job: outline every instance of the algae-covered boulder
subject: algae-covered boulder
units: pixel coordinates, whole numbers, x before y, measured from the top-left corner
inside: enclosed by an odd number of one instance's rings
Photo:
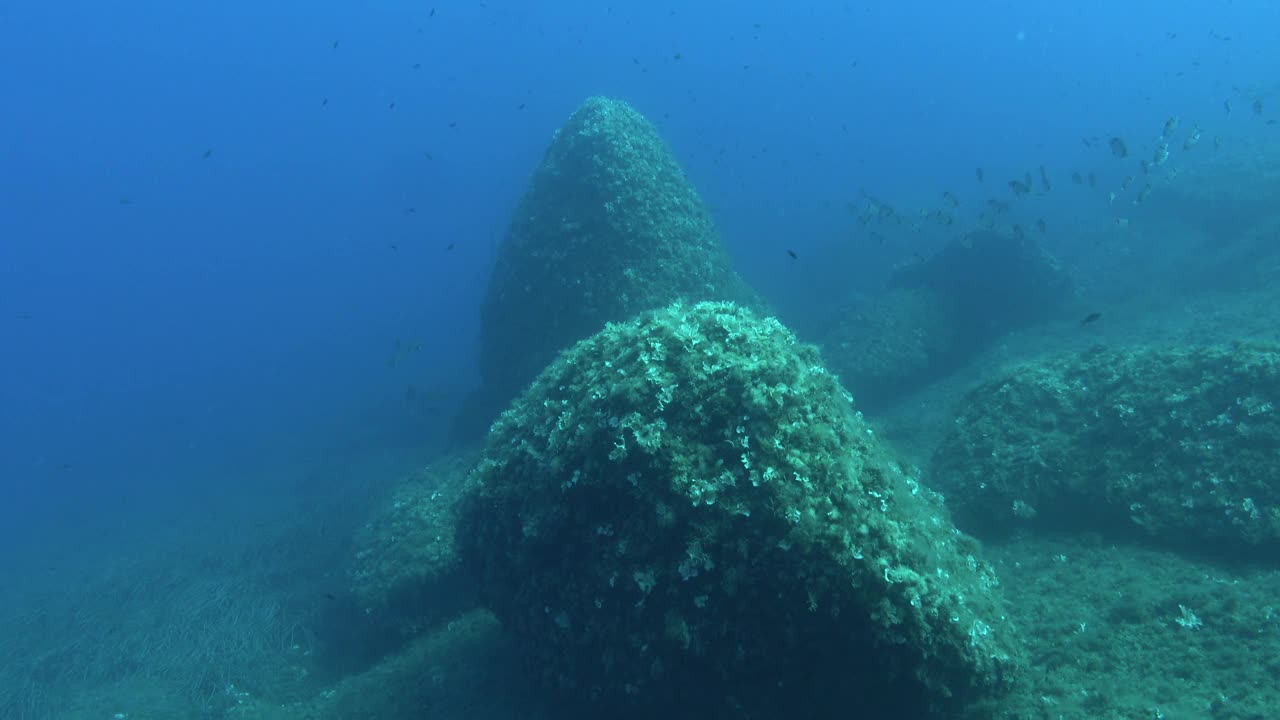
[[[932,483],[946,494],[960,525],[976,532],[997,533],[1031,525],[1145,535],[1168,543],[1223,550],[1280,547],[1280,345],[1237,344],[1191,347],[1104,349],[1022,365],[969,392],[953,427],[934,459]]]
[[[955,344],[956,328],[950,324],[946,305],[930,292],[904,288],[890,290],[874,296],[858,295],[843,305],[835,315],[835,321],[823,332],[822,353],[861,407],[880,407],[939,374],[950,365],[946,360]]]
[[[546,680],[604,708],[678,712],[681,717],[848,717],[850,713],[952,711],[972,699],[1001,693],[1012,682],[1018,662],[1015,635],[1003,613],[995,576],[971,541],[955,530],[936,496],[892,460],[812,347],[800,345],[777,320],[760,318],[730,302],[676,305],[607,328],[564,352],[494,425],[459,514],[458,543],[465,564],[478,578],[481,597],[513,634]]]
[[[463,455],[443,459],[423,469],[400,484],[356,535],[354,554],[349,572],[352,595],[365,621],[402,634],[412,634],[445,617],[475,606],[473,588],[462,571],[455,543],[455,525],[463,481],[475,458]]]
[[[711,216],[656,127],[626,103],[602,97],[589,98],[555,134],[516,209],[499,253],[482,305],[479,362],[483,387],[470,399],[459,420],[460,434],[479,434],[562,349],[594,333],[610,321],[620,321],[676,301],[717,300],[755,302],[749,290],[733,270]]]
[[[823,354],[864,409],[882,406],[958,369],[1004,334],[1056,317],[1073,293],[1073,285],[1056,260],[1030,239],[981,230],[949,244],[933,257],[895,269],[883,294],[855,297],[835,312],[822,335]]]

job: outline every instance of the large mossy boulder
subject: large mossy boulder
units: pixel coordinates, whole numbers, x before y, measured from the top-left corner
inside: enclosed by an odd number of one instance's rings
[[[1242,344],[1188,347],[1104,349],[1022,365],[977,387],[967,395],[952,429],[933,459],[931,484],[944,492],[961,526],[975,533],[998,535],[1026,526],[1144,536],[1164,543],[1225,552],[1256,551],[1274,559],[1280,538],[1280,345]]]
[[[455,523],[465,478],[475,461],[475,456],[464,454],[439,460],[404,480],[377,509],[373,516],[357,532],[349,573],[351,593],[361,613],[374,622],[399,629],[406,634],[413,634],[443,618],[474,607],[473,589],[463,573],[455,542]]]
[[[817,718],[955,710],[975,699],[999,695],[1011,685],[1019,665],[1016,635],[1005,618],[995,576],[974,542],[954,529],[937,496],[892,459],[812,347],[800,345],[786,328],[728,302],[670,306],[606,328],[564,352],[494,425],[459,515],[458,546],[465,564],[478,578],[480,594],[548,682],[605,709],[699,717]]]
[[[492,421],[561,350],[603,328],[606,322],[623,320],[677,301],[722,300],[759,304],[733,269],[711,216],[671,150],[650,122],[625,102],[595,96],[587,100],[555,134],[514,213],[482,303],[479,358],[482,386],[463,409],[457,435],[481,437]]]

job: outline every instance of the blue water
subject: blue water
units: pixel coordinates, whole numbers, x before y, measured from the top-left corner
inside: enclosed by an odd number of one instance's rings
[[[877,284],[887,268],[921,248],[872,247],[846,207],[862,189],[903,207],[935,204],[943,189],[978,203],[1011,177],[1049,167],[1057,188],[1034,212],[1054,226],[1081,212],[1111,213],[1071,187],[1070,170],[1095,171],[1105,185],[1124,176],[1105,149],[1105,137],[1120,135],[1144,158],[1170,114],[1231,142],[1277,131],[1265,121],[1279,112],[1280,7],[1262,0],[1198,2],[949,3],[579,2],[137,2],[0,3],[0,523],[11,542],[39,553],[34,533],[102,523],[104,514],[137,522],[201,511],[195,499],[271,492],[270,472],[365,454],[396,453],[408,466],[445,446],[452,412],[477,379],[472,367],[482,294],[507,220],[554,130],[591,94],[623,98],[657,124],[714,214],[739,271],[798,327],[819,312],[830,288]],[[405,400],[408,386],[439,399],[430,411]],[[425,343],[392,367],[397,341]],[[1268,102],[1262,116],[1248,109],[1253,94]],[[984,168],[988,189],[975,188],[976,167]]]

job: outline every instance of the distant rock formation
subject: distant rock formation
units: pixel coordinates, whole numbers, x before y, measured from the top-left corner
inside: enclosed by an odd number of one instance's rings
[[[1015,238],[988,231],[979,231],[950,244],[933,257],[895,270],[882,294],[856,297],[835,313],[820,341],[824,357],[864,410],[873,410],[956,370],[1004,334],[1057,316],[1073,293],[1073,285],[1058,263],[1029,238]]]
[[[676,301],[723,300],[760,304],[734,271],[709,212],[654,126],[625,102],[596,96],[587,100],[556,133],[512,218],[482,305],[479,358],[482,386],[465,404],[455,429],[455,437],[478,439],[507,404],[564,348],[602,329],[606,322],[622,320]]]

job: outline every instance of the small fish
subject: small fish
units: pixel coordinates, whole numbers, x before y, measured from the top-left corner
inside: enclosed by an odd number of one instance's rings
[[[1161,166],[1169,159],[1169,147],[1167,142],[1163,142],[1158,145],[1155,151],[1153,162],[1153,166]]]
[[[1121,184],[1120,189],[1121,192],[1127,191],[1132,184],[1134,180],[1134,176],[1130,175],[1125,177]]]
[[[394,110],[396,106],[396,101],[391,101],[388,106],[388,110]]]
[[[959,200],[954,194],[949,191],[944,191],[942,195],[943,199],[947,201],[953,207],[959,207]]]
[[[207,149],[202,155],[202,159],[209,159],[214,151],[211,149]]]
[[[1189,150],[1199,143],[1202,136],[1201,128],[1197,125],[1192,130],[1186,139],[1183,145],[1183,150]]]
[[[1089,173],[1088,178],[1088,183],[1091,188],[1097,188],[1097,181],[1095,173]]]
[[[447,250],[445,251],[451,251],[455,249],[456,245],[455,243],[449,243],[445,249]]]
[[[1046,170],[1042,164],[1039,168],[1039,173],[1044,191],[1047,192],[1051,191],[1051,183]]]
[[[436,13],[436,8],[432,7],[429,13],[428,17],[430,18],[434,17]]]
[[[1108,198],[1109,204],[1113,204],[1117,197],[1117,193],[1114,191],[1110,191],[1108,194]]]
[[[321,106],[323,107],[328,105],[329,100],[326,96],[325,98],[322,98]]]
[[[1074,184],[1079,185],[1083,185],[1084,179],[1078,171],[1072,173],[1071,178]]]
[[[424,157],[429,161],[434,160],[433,155],[430,151],[425,151],[424,153]]]
[[[1164,124],[1161,136],[1164,138],[1171,138],[1179,123],[1179,118],[1175,115],[1168,118]]]
[[[798,255],[795,251],[791,249],[787,249],[787,254],[794,260],[798,259]]]
[[[331,49],[334,50],[338,49],[339,45],[339,41],[335,39],[332,43]]]
[[[1128,154],[1127,146],[1121,138],[1117,137],[1113,137],[1109,142],[1110,149],[1113,155],[1118,158],[1125,158]]]
[[[1116,226],[1121,229],[1128,229],[1130,222],[1128,218],[1116,218]]]
[[[1145,159],[1143,159],[1140,164],[1141,169],[1143,176],[1149,175],[1151,165],[1149,161]]]
[[[1045,234],[1047,231],[1047,226],[1045,220],[1042,218],[1038,218],[1036,222],[1037,229],[1041,234]]]
[[[1087,325],[1095,322],[1102,317],[1101,313],[1097,312],[1090,313],[1081,320],[1081,325]]]
[[[984,172],[982,168],[978,167],[975,171],[976,180],[980,183],[984,182]]]
[[[1213,142],[1213,146],[1215,151],[1219,150],[1221,146],[1221,142],[1220,137],[1214,135]]]
[[[1252,109],[1255,114],[1262,115],[1264,107],[1261,99],[1255,99],[1251,105]]]
[[[1019,196],[1029,194],[1031,191],[1031,187],[1029,183],[1015,179],[1008,181],[1008,187],[1012,190],[1014,194]]]
[[[1232,104],[1230,99],[1226,99],[1223,103],[1224,109],[1227,115],[1230,115],[1232,111]]]
[[[1025,231],[1021,224],[1015,224],[1012,229],[1015,238],[1020,241],[1025,239]]]
[[[1153,187],[1151,183],[1146,183],[1134,201],[1134,205],[1142,204],[1151,194]]]

